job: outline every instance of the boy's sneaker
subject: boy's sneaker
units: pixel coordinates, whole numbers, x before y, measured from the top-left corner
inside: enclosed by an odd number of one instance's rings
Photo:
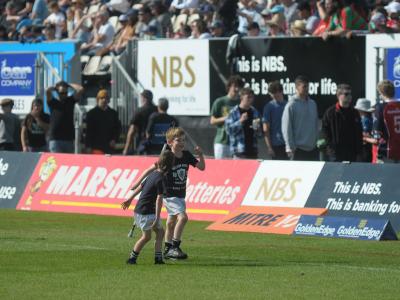
[[[165,258],[174,259],[187,259],[188,257],[186,253],[184,253],[179,247],[177,248],[171,248],[165,256]]]
[[[128,264],[136,264],[136,258],[131,258],[133,257],[129,258],[126,262]]]

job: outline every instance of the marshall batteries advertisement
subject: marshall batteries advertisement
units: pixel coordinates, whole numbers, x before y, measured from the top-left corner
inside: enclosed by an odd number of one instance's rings
[[[37,55],[33,53],[25,53],[19,54],[13,53],[15,54],[0,54],[0,98],[10,98],[14,100],[14,107],[13,112],[19,114],[25,114],[30,112],[30,104],[35,95],[35,62]]]
[[[134,157],[118,156],[113,157],[101,156],[56,154],[45,153],[41,157],[25,189],[17,208],[23,210],[34,210],[130,216],[136,202],[132,204],[129,211],[122,211],[120,204],[131,194],[130,189],[144,171],[154,163],[156,158],[133,156]],[[259,165],[258,161],[221,161],[206,160],[207,169],[203,172],[190,167],[189,172],[186,197],[187,211],[190,219],[213,221],[227,214],[239,206]]]
[[[228,49],[228,40],[210,40],[210,67],[211,101],[225,93],[224,82],[232,72],[245,78],[247,84],[254,90],[256,97],[255,106],[261,111],[268,99],[268,82],[275,80],[280,81],[284,88],[284,94],[287,96],[295,93],[294,81],[297,75],[306,75],[310,80],[309,90],[311,98],[316,100],[320,115],[331,105],[336,102],[336,89],[338,84],[347,83],[351,85],[354,99],[365,97],[365,37],[355,37],[351,39],[332,39],[324,42],[321,38],[268,38],[264,39],[244,38],[238,40]]]

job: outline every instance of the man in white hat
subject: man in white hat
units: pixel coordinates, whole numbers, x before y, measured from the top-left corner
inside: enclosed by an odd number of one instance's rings
[[[371,104],[371,100],[363,98],[358,99],[354,108],[359,111],[361,121],[363,136],[363,143],[362,147],[361,160],[364,162],[372,162],[372,145],[375,144],[375,140],[372,136],[372,127],[373,121],[371,112],[375,111]]]
[[[396,32],[400,32],[400,3],[396,1],[393,1],[386,5],[385,8],[388,14],[387,27],[388,27],[392,29]]]

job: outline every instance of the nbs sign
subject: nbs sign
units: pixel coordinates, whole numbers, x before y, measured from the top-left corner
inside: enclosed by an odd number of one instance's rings
[[[175,115],[209,115],[210,105],[209,60],[209,46],[207,40],[187,40],[178,42],[174,40],[164,40],[162,41],[140,41],[138,53],[138,80],[145,88],[153,91],[155,99],[162,97],[167,97],[170,103],[169,113]]]

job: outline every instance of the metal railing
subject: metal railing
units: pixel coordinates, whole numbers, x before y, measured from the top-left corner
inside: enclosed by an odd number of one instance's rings
[[[123,134],[127,133],[129,127],[129,123],[132,118],[134,113],[138,107],[140,88],[133,80],[126,70],[123,65],[116,56],[112,55],[112,75],[111,93],[110,106],[114,108],[118,112],[119,118],[121,122]]]

